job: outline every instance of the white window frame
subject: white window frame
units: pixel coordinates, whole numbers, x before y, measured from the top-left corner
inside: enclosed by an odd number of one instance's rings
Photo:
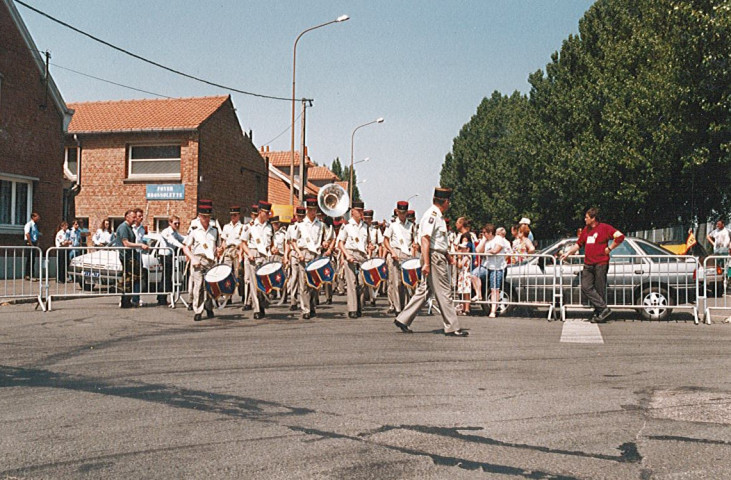
[[[34,181],[38,181],[38,178],[2,173],[0,173],[0,180],[11,182],[11,188],[10,223],[0,224],[0,233],[13,233],[22,232],[25,224],[28,222],[33,211],[33,187]],[[21,183],[28,185],[27,194],[27,210],[24,218],[19,219],[15,218],[17,184]]]
[[[77,170],[71,171],[68,166],[68,154],[70,149],[76,150],[77,157],[76,158],[77,166],[79,161],[79,148],[76,146],[72,147],[66,147],[64,153],[65,153],[64,158],[64,175],[68,180],[73,181],[77,181]]]
[[[128,173],[127,178],[131,180],[180,180],[182,173],[182,153],[183,147],[178,143],[143,143],[139,144],[129,144],[127,147],[127,165]],[[132,159],[132,153],[133,149],[139,147],[180,147],[180,156],[177,158],[173,158],[167,159],[163,158],[147,159],[150,161],[177,161],[179,166],[179,173],[167,174],[132,174],[132,162],[143,162],[148,160],[142,159]]]

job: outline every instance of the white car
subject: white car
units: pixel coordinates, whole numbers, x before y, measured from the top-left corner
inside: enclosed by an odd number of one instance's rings
[[[69,264],[68,273],[79,286],[86,290],[91,290],[95,288],[116,288],[118,282],[121,278],[123,269],[119,254],[121,249],[116,248],[99,249],[73,258]],[[143,267],[147,272],[147,282],[143,290],[154,290],[155,286],[163,280],[163,265],[159,257],[159,250],[153,249],[141,253]],[[161,238],[158,233],[150,233],[145,236],[145,242],[151,247],[156,247],[159,243]]]

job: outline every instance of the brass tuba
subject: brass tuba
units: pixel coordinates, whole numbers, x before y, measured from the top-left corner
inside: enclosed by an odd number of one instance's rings
[[[318,204],[320,208],[326,215],[334,218],[342,216],[346,213],[349,207],[349,201],[348,194],[344,188],[335,183],[331,183],[320,188],[318,195]]]

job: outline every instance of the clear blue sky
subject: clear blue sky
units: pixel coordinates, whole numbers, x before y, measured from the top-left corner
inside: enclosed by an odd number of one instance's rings
[[[287,98],[291,96],[293,43],[299,32],[347,13],[351,19],[304,34],[297,47],[297,96],[315,99],[307,114],[307,144],[313,161],[329,166],[337,156],[344,165],[350,161],[351,133],[357,126],[383,116],[386,122],[359,129],[355,136],[355,161],[370,156],[370,162],[356,166],[363,198],[379,220],[391,213],[396,201],[418,193],[411,203],[420,214],[427,208],[443,162],[462,126],[470,120],[481,100],[496,90],[508,95],[516,90],[528,93],[527,75],[545,66],[567,36],[578,31],[578,22],[593,0],[334,1],[148,0],[25,0],[38,9],[116,45],[173,68],[243,90]],[[229,92],[171,74],[105,47],[16,4],[40,50],[50,50],[53,64],[167,96],[178,97],[221,95]],[[269,145],[271,150],[290,150],[290,131],[274,139],[290,125],[291,103],[233,93],[232,97],[244,132],[252,129],[255,146]],[[51,71],[67,103],[153,97],[82,76],[54,66]],[[298,125],[296,145],[300,145]]]

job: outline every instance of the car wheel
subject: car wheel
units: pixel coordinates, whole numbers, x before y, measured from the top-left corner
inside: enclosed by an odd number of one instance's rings
[[[505,315],[509,313],[513,310],[515,306],[509,304],[510,298],[507,292],[501,289],[499,298],[497,311],[499,315]],[[489,302],[487,303],[482,303],[481,305],[482,309],[485,314],[489,314],[491,310],[491,306]],[[488,298],[489,301],[489,295]]]
[[[643,319],[662,321],[667,320],[672,312],[672,308],[669,308],[673,303],[672,299],[665,288],[659,287],[648,287],[643,290],[640,299],[642,308],[638,309]]]

